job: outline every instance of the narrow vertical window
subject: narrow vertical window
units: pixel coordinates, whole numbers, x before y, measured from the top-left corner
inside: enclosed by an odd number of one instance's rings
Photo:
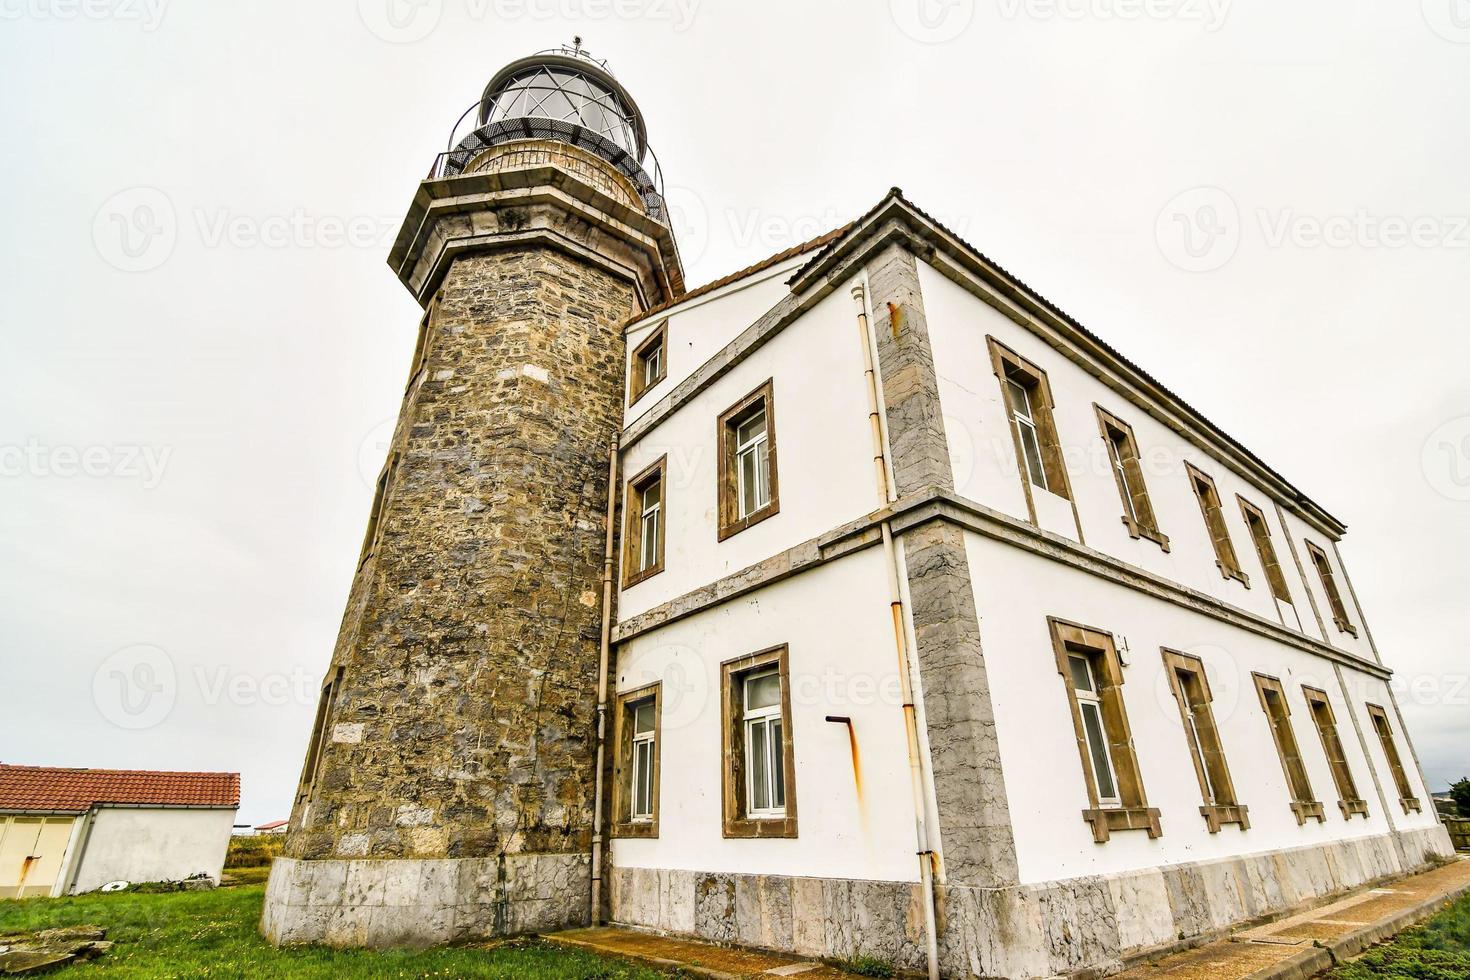
[[[426,373],[429,350],[433,340],[435,320],[442,294],[437,294],[424,313],[420,321],[412,367],[406,387],[407,392]]]
[[[1157,543],[1167,552],[1169,548],[1168,537],[1160,532],[1144,480],[1139,450],[1131,427],[1099,406],[1095,405],[1102,437],[1108,452],[1109,462],[1125,509],[1121,520],[1134,538],[1146,538]]]
[[[1414,792],[1402,762],[1386,712],[1381,706],[1369,703],[1366,707],[1376,732],[1399,794],[1399,801],[1406,815],[1411,812],[1422,812],[1420,802]]]
[[[724,774],[723,801],[725,837],[797,837],[792,734],[787,649],[783,646],[727,662],[721,666]]]
[[[368,526],[365,535],[359,565],[360,569],[377,550],[381,520],[394,484],[399,458],[398,453],[391,453],[380,475],[376,488]]]
[[[343,670],[340,666],[331,671],[320,693],[317,712],[300,781],[297,800],[298,804],[308,800],[315,788],[325,747],[330,739],[330,727]]]
[[[1158,809],[1148,807],[1122,694],[1122,665],[1111,634],[1052,618],[1049,622],[1058,671],[1064,677],[1089,805],[1082,816],[1091,826],[1095,842],[1109,841],[1111,833],[1124,830],[1146,830],[1151,838],[1161,835]]]
[[[1347,762],[1343,746],[1335,721],[1335,715],[1325,691],[1303,685],[1303,691],[1332,773],[1339,796],[1339,805],[1345,819],[1350,819],[1355,813],[1368,817],[1367,803],[1359,796],[1355,781]]]
[[[1291,596],[1271,539],[1269,525],[1263,512],[1244,498],[1237,495],[1239,504],[1272,594],[1277,600],[1288,603],[1292,602]]]
[[[1171,689],[1179,708],[1185,739],[1199,783],[1203,802],[1200,811],[1211,833],[1218,833],[1225,824],[1236,824],[1242,830],[1249,829],[1247,807],[1238,802],[1212,709],[1212,695],[1202,660],[1197,657],[1165,649],[1163,653],[1164,666],[1168,672]]]
[[[660,774],[661,685],[657,683],[616,695],[613,742],[616,747],[612,800],[613,814],[612,836],[656,838],[658,834]]]
[[[1200,506],[1204,520],[1216,557],[1216,563],[1223,577],[1237,580],[1249,588],[1249,578],[1242,569],[1229,534],[1221,501],[1213,479],[1186,462],[1186,470]]]
[[[1306,546],[1313,564],[1316,569],[1333,615],[1334,624],[1339,631],[1357,637],[1357,629],[1349,619],[1345,605],[1337,586],[1330,562],[1324,550],[1312,542],[1307,540]]]
[[[666,481],[667,459],[664,455],[629,481],[625,497],[624,588],[628,588],[663,570],[666,532]]]
[[[1280,679],[1260,674],[1253,674],[1259,700],[1266,716],[1283,769],[1291,799],[1291,807],[1299,825],[1304,824],[1308,817],[1315,817],[1319,823],[1326,821],[1322,804],[1315,799],[1311,785],[1290,720],[1290,709]]]
[[[636,402],[645,392],[654,387],[667,376],[667,321],[663,321],[650,335],[635,348],[631,358],[629,384],[629,404]]]
[[[1051,391],[1044,371],[993,338],[988,338],[993,370],[1000,384],[1002,397],[1015,446],[1016,455],[1032,520],[1036,519],[1032,487],[1038,487],[1054,495],[1070,500],[1072,495],[1054,420]]]
[[[779,512],[773,393],[773,383],[768,381],[720,416],[718,428],[720,451],[719,540],[724,539]]]

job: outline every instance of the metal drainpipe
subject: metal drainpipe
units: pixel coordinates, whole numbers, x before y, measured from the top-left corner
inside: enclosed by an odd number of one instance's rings
[[[602,581],[603,592],[598,685],[594,811],[591,863],[591,896],[590,923],[595,927],[601,924],[601,893],[604,757],[606,739],[607,679],[610,656],[610,641],[618,462],[618,438],[615,434],[610,447],[608,463],[608,493],[605,553]]]
[[[899,670],[915,818],[918,863],[922,889],[928,975],[931,980],[939,980],[933,855],[927,821],[927,802],[911,675],[912,664],[907,639],[899,567],[890,521],[885,519],[880,524],[884,551],[889,571],[890,605]],[[876,485],[881,504],[886,507],[896,499],[896,489],[888,457],[878,399],[878,384],[874,365],[865,286],[860,282],[850,291],[857,309],[868,398],[870,428],[873,444]]]

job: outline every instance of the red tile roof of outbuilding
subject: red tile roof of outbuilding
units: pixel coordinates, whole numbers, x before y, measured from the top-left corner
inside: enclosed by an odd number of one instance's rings
[[[175,772],[37,767],[0,764],[0,810],[82,812],[97,804],[236,808],[239,804],[240,778],[238,773],[210,772]]]

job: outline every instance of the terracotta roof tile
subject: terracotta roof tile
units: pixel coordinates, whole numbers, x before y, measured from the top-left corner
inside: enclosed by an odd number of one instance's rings
[[[37,767],[0,764],[0,809],[72,812],[83,812],[95,804],[122,804],[172,806],[238,807],[240,795],[239,773],[207,772],[173,772]]]

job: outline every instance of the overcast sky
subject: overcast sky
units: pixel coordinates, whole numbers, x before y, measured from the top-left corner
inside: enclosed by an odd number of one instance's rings
[[[0,0],[0,256],[3,260],[0,375],[0,759],[23,764],[242,771],[242,822],[286,818],[316,700],[355,567],[385,436],[398,410],[415,338],[417,308],[385,263],[388,242],[451,125],[502,63],[582,34],[640,102],[674,202],[690,283],[702,283],[857,216],[894,185],[1125,352],[1351,526],[1343,553],[1384,657],[1397,669],[1404,711],[1434,788],[1470,772],[1466,553],[1470,553],[1470,112],[1470,5],[1464,0],[802,0],[262,0]]]

